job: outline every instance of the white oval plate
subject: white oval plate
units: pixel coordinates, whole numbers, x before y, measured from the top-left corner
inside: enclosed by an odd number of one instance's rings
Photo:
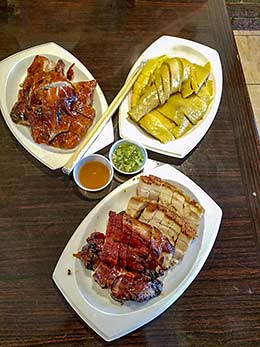
[[[52,42],[50,42],[21,51],[7,58],[0,62],[0,72],[1,78],[0,87],[0,105],[1,111],[6,123],[13,134],[24,148],[37,159],[51,169],[57,169],[62,167],[68,160],[74,150],[64,150],[45,145],[35,143],[31,135],[30,128],[22,125],[17,125],[11,120],[10,113],[13,106],[17,100],[19,87],[26,77],[27,69],[37,54],[45,56],[51,60],[56,61],[59,59],[63,60],[67,69],[73,63],[75,63],[74,69],[74,76],[73,81],[92,80],[94,78],[88,70],[77,58],[60,46]],[[110,120],[86,154],[95,152],[103,148],[114,141],[114,134],[112,121]],[[95,124],[107,108],[107,103],[101,88],[97,84],[94,95],[93,105],[96,111],[96,116],[92,126]]]
[[[198,201],[206,210],[197,237],[191,244],[182,262],[176,266],[162,277],[163,289],[162,294],[146,303],[127,302],[123,305],[111,299],[109,290],[101,289],[95,282],[92,277],[93,272],[86,269],[79,260],[73,257],[73,253],[77,253],[86,242],[86,238],[94,231],[105,233],[109,210],[119,212],[126,208],[129,198],[135,194],[139,175],[129,180],[114,190],[107,196],[89,213],[76,230],[66,246],[57,264],[52,278],[68,302],[83,320],[98,334],[107,341],[112,341],[138,328],[152,320],[174,303],[194,279],[202,267],[213,245],[217,235],[222,215],[220,207],[198,186],[186,176],[171,166],[166,164],[146,172],[156,175],[168,181],[176,184]],[[68,270],[72,271],[70,276]]]
[[[136,69],[145,61],[153,57],[165,54],[174,57],[183,57],[194,63],[204,65],[208,60],[211,64],[212,73],[211,77],[214,83],[215,95],[214,99],[205,116],[201,121],[182,137],[173,141],[164,144],[152,137],[144,131],[140,127],[130,120],[127,114],[129,110],[131,97],[131,91],[121,105],[119,111],[119,128],[120,136],[125,139],[139,141],[149,150],[170,156],[180,158],[184,158],[201,140],[211,125],[216,115],[219,105],[222,93],[222,71],[220,59],[217,51],[204,45],[189,40],[168,36],[162,36],[148,47],[137,60],[133,66],[128,76],[128,79]]]

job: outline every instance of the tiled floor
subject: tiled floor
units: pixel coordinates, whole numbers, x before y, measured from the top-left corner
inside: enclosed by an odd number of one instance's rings
[[[260,134],[260,77],[260,31],[234,31],[235,38],[239,53],[247,85],[253,109],[254,114],[256,119],[256,123],[258,128],[258,133]]]

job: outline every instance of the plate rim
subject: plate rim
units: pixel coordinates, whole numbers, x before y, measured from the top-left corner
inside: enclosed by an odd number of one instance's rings
[[[160,141],[153,138],[148,138],[148,135],[145,134],[147,141],[143,141],[143,144],[147,149],[157,153],[182,159],[188,155],[199,143],[204,137],[211,126],[217,114],[222,96],[223,84],[223,75],[222,66],[219,54],[216,50],[210,47],[194,41],[173,36],[163,35],[151,43],[139,56],[131,68],[126,80],[133,74],[136,69],[142,62],[144,57],[155,47],[165,41],[171,44],[172,47],[182,45],[195,49],[206,58],[210,56],[216,60],[214,66],[218,74],[214,76],[216,83],[221,88],[217,88],[214,100],[210,107],[207,115],[201,124],[197,125],[192,131],[179,139],[171,141],[174,147],[174,142],[178,141],[177,144],[181,148],[178,150],[167,150],[167,144],[161,144]],[[119,133],[121,138],[128,140],[133,140],[136,138],[128,135],[124,129],[125,122],[129,122],[126,113],[128,109],[128,100],[129,92],[128,94],[120,106],[119,111]],[[137,128],[139,133],[143,133],[142,129]],[[149,144],[150,140],[153,143]],[[159,145],[159,148],[155,145]]]
[[[18,125],[12,122],[8,111],[5,97],[8,77],[12,70],[14,64],[16,64],[24,59],[28,57],[32,57],[38,54],[47,55],[55,55],[72,63],[76,64],[78,69],[89,79],[94,79],[94,77],[88,69],[79,59],[66,49],[54,42],[48,42],[46,43],[40,44],[17,52],[7,57],[0,61],[0,72],[2,76],[2,81],[3,87],[0,91],[0,105],[2,116],[9,130],[22,147],[32,156],[50,169],[53,170],[61,168],[67,161],[76,149],[57,152],[48,148],[48,146],[43,146],[34,142],[21,133],[17,127]],[[110,120],[102,131],[108,131],[109,135],[104,145],[99,144],[99,146],[94,143],[97,148],[101,149],[114,141],[114,134],[112,121]],[[108,106],[105,96],[99,84],[96,87],[96,92],[99,99],[101,110],[101,116]],[[92,152],[93,145],[87,153]],[[96,141],[98,142],[98,137]]]
[[[115,196],[119,192],[124,189],[134,181],[142,174],[137,175],[116,188],[96,205],[85,217],[74,232],[64,249],[55,267],[52,277],[55,283],[67,301],[81,318],[98,334],[106,341],[112,341],[121,337],[135,330],[151,321],[162,313],[176,301],[189,286],[198,274],[205,262],[213,246],[218,233],[222,216],[222,211],[215,201],[192,180],[178,170],[168,164],[164,164],[143,174],[153,174],[161,176],[167,174],[165,179],[172,177],[192,191],[199,200],[203,200],[203,208],[207,204],[204,213],[214,221],[214,226],[210,231],[210,235],[203,235],[202,242],[194,264],[190,268],[187,275],[179,284],[174,291],[175,294],[170,297],[170,293],[153,304],[144,310],[140,310],[129,313],[127,313],[128,317],[127,323],[123,320],[121,315],[102,312],[98,309],[94,308],[92,305],[82,298],[74,274],[64,277],[64,259],[68,261],[67,254],[72,256],[73,250],[72,245],[82,239],[84,231],[82,230],[85,221],[92,217],[104,203]],[[112,316],[115,328],[109,325],[110,320]],[[88,312],[82,312],[82,307],[90,311],[93,315]],[[71,263],[76,264],[74,258]],[[97,322],[102,322],[101,327]],[[207,224],[205,219],[205,229]],[[99,319],[95,321],[97,315]],[[76,303],[79,301],[80,305]]]

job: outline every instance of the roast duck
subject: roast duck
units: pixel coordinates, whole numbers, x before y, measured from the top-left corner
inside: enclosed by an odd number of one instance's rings
[[[119,213],[113,211],[109,212],[106,234],[95,231],[87,238],[87,243],[82,250],[74,255],[81,260],[87,269],[94,271],[93,278],[101,287],[110,289],[112,298],[122,303],[129,300],[139,302],[147,301],[160,294],[163,287],[162,281],[158,278],[175,264],[182,260],[192,239],[196,236],[204,210],[200,204],[190,198],[179,188],[155,176],[141,176],[137,186],[136,195],[130,198],[126,210]]]
[[[73,68],[74,64],[70,66],[65,75],[65,63],[60,59],[55,63],[43,56],[37,55],[28,69],[26,77],[19,90],[18,95],[18,99],[11,111],[11,118],[15,123],[25,125],[31,127],[31,134],[35,142],[41,144],[45,144],[56,147],[66,149],[74,148],[85,134],[91,125],[95,116],[95,109],[92,107],[94,90],[97,84],[95,80],[76,82],[72,82],[74,75]]]

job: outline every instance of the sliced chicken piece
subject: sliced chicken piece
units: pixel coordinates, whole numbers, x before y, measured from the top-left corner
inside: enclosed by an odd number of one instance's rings
[[[185,77],[183,71],[183,66],[180,59],[178,58],[171,58],[166,61],[166,62],[168,65],[169,70],[170,74],[171,94],[176,93],[176,92],[181,90],[182,83]]]
[[[160,100],[158,94],[155,84],[153,84],[147,88],[145,92],[141,97],[136,105],[133,107],[131,109],[128,113],[131,119],[132,119],[137,122],[139,122],[143,116],[151,111],[160,104]]]
[[[154,75],[154,82],[158,95],[160,103],[160,104],[164,104],[166,101],[167,100],[166,97],[163,86],[163,82],[162,77],[160,73],[160,69],[157,69]]]
[[[163,63],[160,68],[160,72],[162,79],[163,83],[163,87],[166,99],[167,100],[169,99],[171,92],[171,80],[170,82],[171,77],[170,74],[169,69],[166,63]]]

